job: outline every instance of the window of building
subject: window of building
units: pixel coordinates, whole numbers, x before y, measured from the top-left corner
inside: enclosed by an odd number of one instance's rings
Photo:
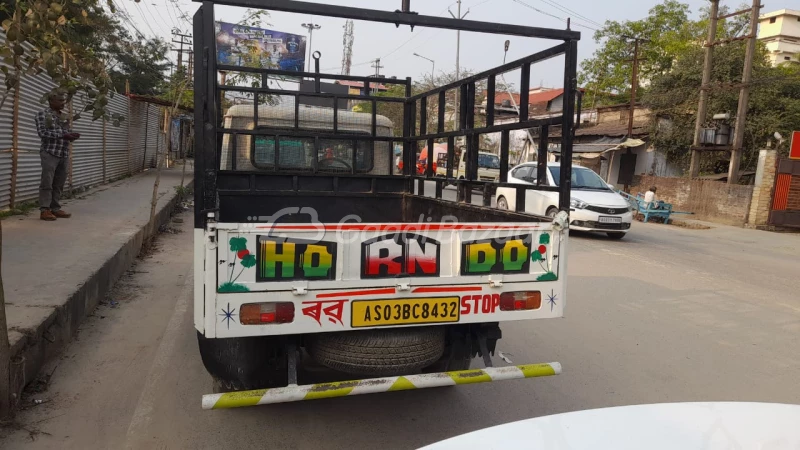
[[[776,17],[772,17],[771,19],[770,17],[770,24],[772,24],[776,23]]]
[[[787,56],[786,57],[785,55],[784,60],[790,61],[791,59],[791,57]]]

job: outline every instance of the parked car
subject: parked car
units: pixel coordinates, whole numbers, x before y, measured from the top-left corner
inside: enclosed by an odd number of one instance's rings
[[[631,227],[632,215],[628,202],[591,170],[581,166],[573,165],[570,211],[570,229],[597,232],[605,232],[611,239],[622,239]],[[527,190],[524,211],[528,213],[554,217],[558,211],[558,193],[541,191]],[[508,183],[536,184],[537,167],[535,162],[520,164],[508,172]],[[514,188],[497,187],[496,204],[499,209],[516,209],[516,197]],[[560,177],[560,163],[548,163],[546,186],[556,186]]]

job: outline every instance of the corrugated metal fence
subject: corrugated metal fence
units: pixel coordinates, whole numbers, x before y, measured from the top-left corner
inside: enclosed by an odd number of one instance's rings
[[[71,159],[71,170],[66,189],[77,189],[107,182],[154,167],[156,163],[156,152],[164,154],[167,136],[161,131],[164,115],[163,108],[157,105],[132,100],[118,93],[108,103],[109,112],[121,114],[126,117],[120,127],[101,121],[91,121],[91,113],[73,123],[74,130],[82,135],[74,144]],[[34,76],[23,76],[21,84],[18,124],[18,148],[14,149],[12,143],[13,111],[14,93],[10,92],[0,111],[0,209],[11,208],[12,178],[12,162],[15,151],[17,156],[16,185],[14,204],[37,199],[41,170],[39,150],[40,142],[34,123],[35,114],[46,106],[40,102],[44,94],[56,85],[44,74]],[[4,76],[0,71],[0,98],[3,94]]]

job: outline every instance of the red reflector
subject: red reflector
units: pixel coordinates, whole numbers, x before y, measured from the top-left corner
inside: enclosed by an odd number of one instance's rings
[[[293,322],[294,316],[295,311],[294,304],[289,302],[282,302],[276,304],[276,323],[288,323]]]
[[[531,310],[539,309],[541,305],[541,295],[540,291],[523,291],[519,292],[505,292],[500,295],[500,311],[508,311]]]
[[[241,325],[257,325],[264,324],[287,323],[293,322],[294,318],[294,304],[290,302],[265,302],[261,303],[253,303],[241,305],[239,315]]]

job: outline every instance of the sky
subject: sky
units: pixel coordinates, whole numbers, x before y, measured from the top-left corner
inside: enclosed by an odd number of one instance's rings
[[[661,1],[651,0],[462,0],[462,14],[469,10],[465,19],[562,29],[566,28],[565,17],[571,17],[573,30],[581,32],[579,44],[579,62],[591,56],[598,47],[593,38],[594,30],[607,20],[637,20],[646,16],[649,9]],[[454,72],[456,57],[456,31],[415,27],[413,32],[406,26],[355,21],[351,75],[370,75],[376,73],[371,63],[377,58],[381,58],[381,75],[417,79],[432,72],[432,62],[413,55],[418,54],[435,61],[436,73]],[[190,19],[201,3],[184,0],[114,0],[122,14],[127,14],[126,26],[134,33],[171,40],[171,31],[176,28],[191,35],[191,26],[181,15]],[[505,39],[511,40],[507,57],[510,61],[558,44],[558,41],[461,32],[460,67],[477,72],[503,64]],[[321,70],[328,73],[341,73],[342,46],[344,19],[272,12],[266,28],[301,35],[308,35],[301,23],[314,22],[322,27],[313,33],[312,50],[321,52]],[[532,66],[530,86],[563,87],[563,57]],[[419,14],[449,17],[448,8],[455,14],[457,6],[456,0],[411,0],[411,9]],[[393,11],[400,8],[402,0],[329,0],[321,3]],[[216,20],[235,23],[243,18],[246,9],[217,5]],[[797,9],[796,0],[776,0],[765,4],[762,13],[785,8]],[[701,7],[708,4],[708,0],[681,0],[690,6],[693,16],[697,16]],[[742,1],[722,0],[721,4],[736,10]],[[508,83],[517,82],[513,74],[509,74]],[[177,60],[177,52],[172,52],[171,61]]]

